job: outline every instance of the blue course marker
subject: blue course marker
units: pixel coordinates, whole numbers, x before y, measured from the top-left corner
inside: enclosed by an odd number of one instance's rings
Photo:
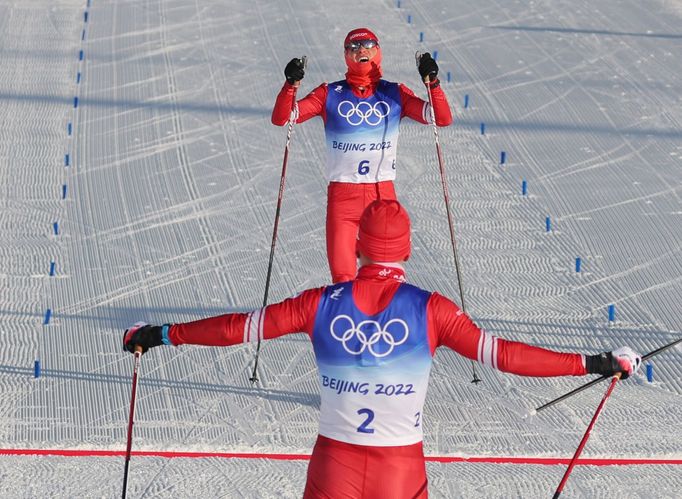
[[[79,100],[77,96],[75,96],[74,99],[74,108],[77,108],[78,106],[78,104]]]
[[[526,180],[522,180],[522,195],[525,196],[527,195],[527,182]]]
[[[581,271],[581,259],[580,257],[576,257],[575,262],[575,269],[576,273],[580,273]]]
[[[423,42],[424,40],[424,34],[425,33],[421,32],[419,34],[419,42]]]
[[[551,220],[550,216],[547,216],[545,220],[545,224],[546,232],[550,232],[552,228],[551,224]]]
[[[58,222],[54,222],[53,225],[53,229],[54,235],[58,235],[59,233],[59,227]]]
[[[72,123],[69,122],[67,125],[67,135],[70,136],[72,135]]]
[[[62,189],[62,199],[66,199],[67,193],[67,185],[65,184],[63,184]]]
[[[66,167],[70,166],[70,158],[69,154],[65,154],[64,162]]]
[[[438,51],[436,50],[434,50],[432,56],[435,62],[436,59],[437,61],[438,55]]]
[[[51,277],[55,275],[55,268],[56,264],[55,261],[51,261],[50,264],[49,276],[51,276]]]
[[[88,21],[88,13],[86,10],[84,13],[84,22],[87,23]]]
[[[46,311],[44,319],[43,325],[47,325],[49,324],[52,313],[51,309],[49,307]]]
[[[79,59],[81,62],[84,58],[84,52],[85,51],[81,50],[79,52]]]
[[[506,153],[505,151],[501,151],[500,156],[500,164],[505,164],[506,162]]]
[[[40,360],[35,360],[34,363],[34,378],[39,378],[41,374],[41,369]]]
[[[646,366],[646,373],[647,381],[652,384],[654,377],[654,371],[653,366],[651,363],[647,363]]]
[[[608,307],[608,319],[610,322],[614,322],[615,320],[615,306],[614,304],[610,304]]]
[[[407,23],[410,24],[411,24],[412,20],[412,16],[410,15],[408,15],[407,18]]]
[[[468,108],[469,104],[469,96],[467,93],[464,97],[464,108]]]
[[[486,124],[482,123],[480,125],[480,131],[481,135],[485,135],[485,125]]]

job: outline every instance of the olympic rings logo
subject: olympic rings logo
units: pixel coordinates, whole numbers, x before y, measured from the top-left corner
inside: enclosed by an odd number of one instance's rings
[[[382,100],[377,102],[373,105],[364,101],[358,102],[356,106],[352,101],[345,100],[340,102],[337,108],[338,113],[341,117],[345,118],[350,125],[355,126],[360,126],[363,122],[370,126],[376,126],[380,124],[382,120],[390,113],[390,108],[389,104]]]
[[[343,347],[350,355],[360,355],[366,348],[374,357],[381,358],[387,356],[398,346],[406,342],[409,335],[409,329],[404,320],[395,318],[389,321],[382,327],[376,320],[364,320],[356,326],[352,318],[347,315],[337,315],[330,324],[330,335],[336,340],[342,343]]]

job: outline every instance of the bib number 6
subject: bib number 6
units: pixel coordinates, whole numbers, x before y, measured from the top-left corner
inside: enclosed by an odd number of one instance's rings
[[[362,175],[366,175],[369,173],[370,169],[369,163],[371,163],[367,160],[362,160],[358,165],[358,174]]]

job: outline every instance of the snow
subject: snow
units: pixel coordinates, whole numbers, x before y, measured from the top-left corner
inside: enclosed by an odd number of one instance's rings
[[[301,92],[344,74],[341,44],[347,30],[366,24],[381,37],[385,78],[402,81],[425,98],[414,65],[414,51],[437,51],[443,85],[455,114],[457,125],[440,130],[468,313],[492,334],[556,349],[593,353],[627,344],[644,354],[680,337],[682,286],[682,117],[681,0],[463,2],[459,0],[344,2],[315,5],[301,1],[62,0],[0,1],[0,291],[0,449],[125,450],[133,358],[119,349],[123,328],[137,321],[176,322],[261,306],[286,130],[270,125],[269,116],[288,59],[307,54],[308,67]],[[258,386],[250,385],[253,347],[156,349],[142,358],[133,450],[309,454],[316,434],[319,403],[317,375],[309,342],[300,334],[263,345]],[[535,415],[534,408],[584,383],[586,379],[526,379],[479,368],[483,383],[471,385],[470,362],[449,351],[438,351],[425,408],[425,450],[429,456],[571,457],[607,386],[603,383]],[[654,359],[654,384],[641,374],[616,386],[583,452],[585,458],[682,459],[680,347]],[[294,127],[269,302],[328,281],[324,241],[324,151],[321,121],[314,120]],[[298,497],[305,482],[306,460],[132,457],[128,497]],[[432,129],[404,121],[398,158],[397,194],[413,216],[414,233],[408,280],[460,301]],[[114,497],[120,494],[124,458],[0,455],[0,497]],[[565,465],[428,462],[431,497],[548,497],[559,484]],[[678,497],[682,482],[680,465],[577,466],[561,497]],[[33,377],[35,358],[41,361],[42,377]],[[608,305],[616,306],[616,321],[608,322]],[[582,259],[582,272],[575,273],[575,257]],[[521,180],[527,180],[528,196],[521,195]],[[552,232],[545,232],[545,217],[552,219]]]

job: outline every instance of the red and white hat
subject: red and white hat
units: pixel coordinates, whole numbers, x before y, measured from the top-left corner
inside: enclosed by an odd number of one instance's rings
[[[368,205],[361,216],[357,244],[357,251],[376,262],[397,262],[407,260],[411,253],[410,219],[406,210],[396,200],[377,200]]]
[[[366,40],[374,40],[378,42],[378,38],[372,31],[367,28],[357,28],[350,31],[347,35],[344,41],[344,47],[346,47],[349,43],[353,41]]]

